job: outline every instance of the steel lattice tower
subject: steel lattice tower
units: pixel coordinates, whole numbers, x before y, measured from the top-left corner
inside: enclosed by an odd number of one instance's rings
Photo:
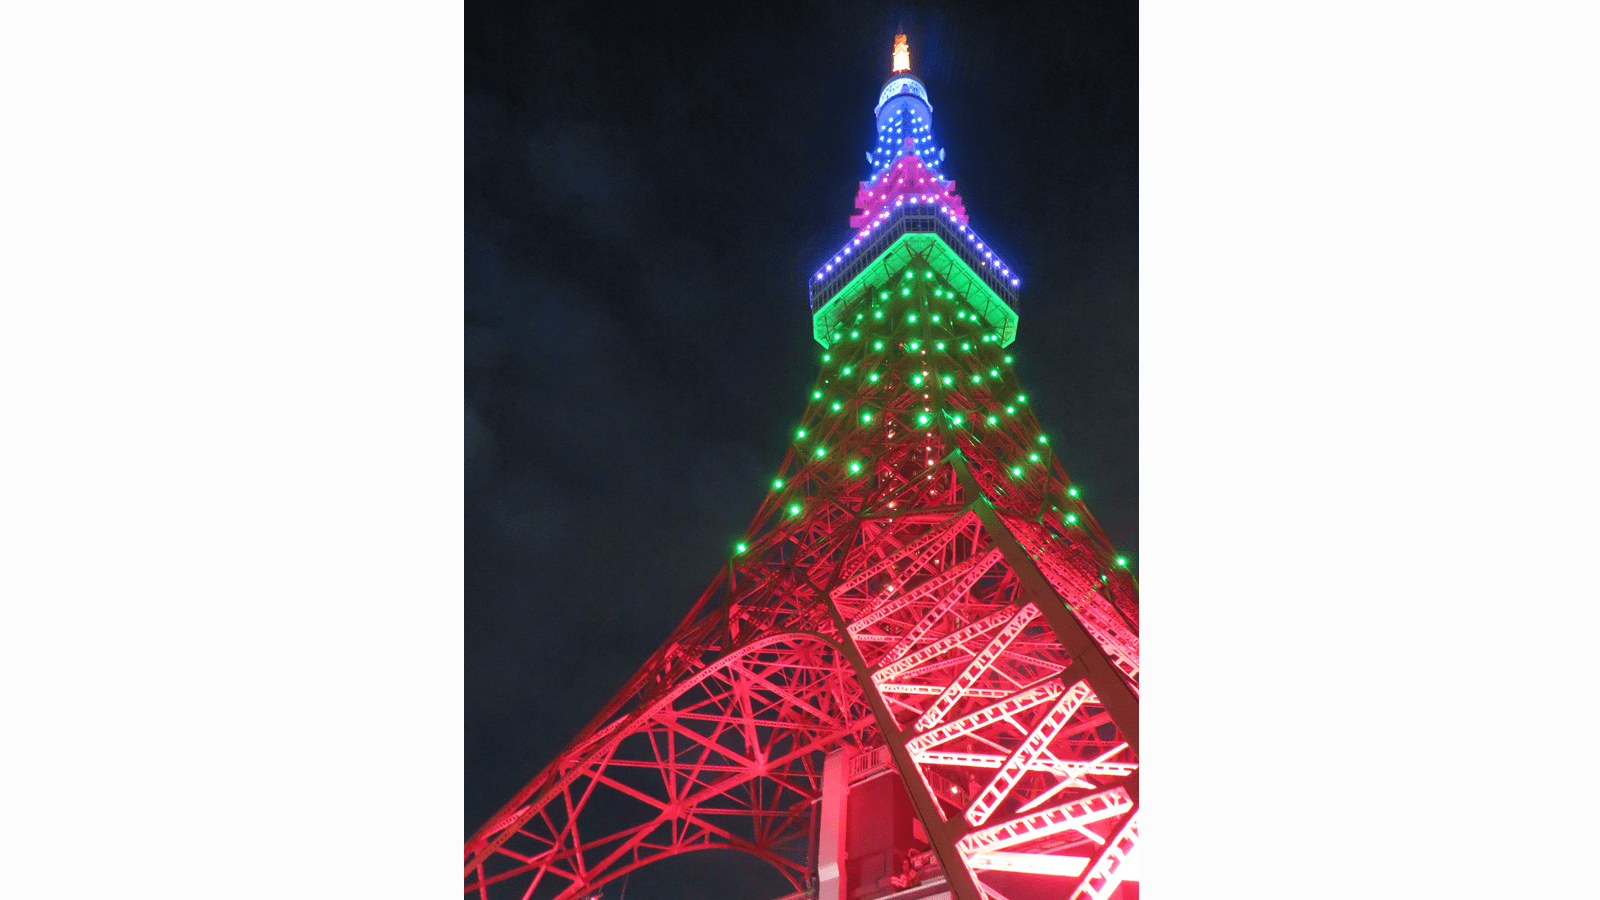
[[[960,900],[1137,897],[1138,740],[1138,612],[1136,584],[1083,504],[1030,410],[1005,350],[1016,337],[1018,276],[974,233],[933,139],[931,104],[899,35],[890,79],[879,98],[871,177],[860,185],[851,239],[812,279],[809,295],[822,364],[792,448],[735,553],[664,644],[557,757],[466,842],[465,893],[476,897],[577,898],[665,856],[709,848],[741,849],[778,867],[803,897],[835,898],[952,896]]]

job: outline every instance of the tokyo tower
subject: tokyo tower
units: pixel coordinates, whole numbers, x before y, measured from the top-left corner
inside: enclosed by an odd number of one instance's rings
[[[973,229],[935,140],[933,106],[900,34],[875,111],[877,132],[846,243],[809,280],[809,299],[820,367],[789,452],[731,557],[664,643],[560,753],[465,843],[465,895],[562,900],[593,897],[629,873],[666,857],[707,849],[737,849],[772,864],[794,887],[793,900],[1137,898],[1138,887],[1138,587],[1068,479],[1012,370],[1021,277]]]

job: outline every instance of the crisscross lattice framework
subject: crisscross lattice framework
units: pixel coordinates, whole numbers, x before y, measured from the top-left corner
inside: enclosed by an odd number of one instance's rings
[[[791,451],[736,553],[667,641],[573,742],[466,844],[466,892],[481,897],[574,898],[663,856],[716,847],[747,851],[773,864],[801,891],[810,875],[823,752],[839,747],[891,757],[932,845],[896,881],[907,885],[941,868],[958,898],[1110,897],[1136,861],[1138,794],[1138,615],[1135,586],[1052,454],[1013,375],[999,336],[940,269],[948,254],[916,255],[839,311],[850,326],[828,350]]]

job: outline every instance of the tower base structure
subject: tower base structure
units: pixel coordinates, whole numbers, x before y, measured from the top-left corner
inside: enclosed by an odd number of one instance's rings
[[[829,753],[824,767],[815,890],[789,894],[780,900],[955,900],[949,883],[898,774],[884,749],[858,755],[844,748]],[[1036,858],[1020,857],[1012,861],[1018,872],[1048,871],[1055,878],[1081,876],[1094,859],[1088,855],[1058,857],[1041,866]],[[1060,884],[1000,884],[1006,880],[1000,876],[988,889],[992,895],[1003,889],[1008,900],[1059,896],[1048,892]],[[1139,893],[1137,861],[1131,858],[1119,869],[1120,883],[1109,895],[1120,900],[1137,900]]]

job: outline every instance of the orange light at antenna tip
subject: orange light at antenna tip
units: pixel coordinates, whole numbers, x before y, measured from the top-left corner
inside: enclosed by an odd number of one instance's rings
[[[892,73],[904,71],[908,71],[910,67],[909,50],[906,34],[898,34],[895,38]]]

